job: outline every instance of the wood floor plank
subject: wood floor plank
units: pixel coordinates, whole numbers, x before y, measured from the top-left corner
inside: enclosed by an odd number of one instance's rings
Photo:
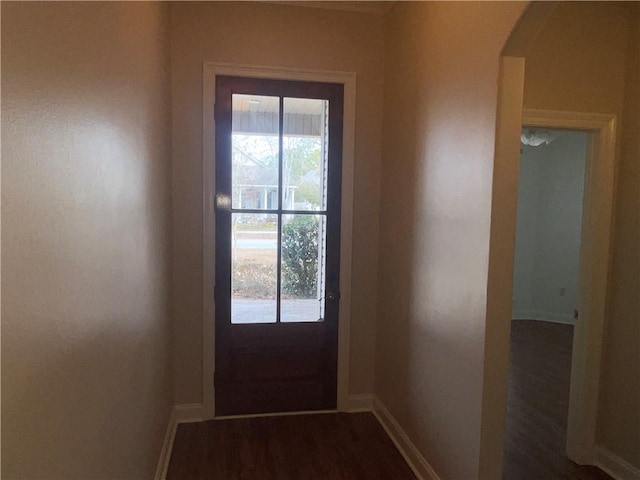
[[[220,420],[180,425],[177,431],[167,476],[168,480],[212,479],[271,480],[330,480],[334,479],[355,480],[416,480],[414,475],[383,429],[371,413],[358,413],[354,414],[336,413],[293,416],[261,417],[246,419]]]
[[[350,414],[338,413],[212,421],[180,425],[177,431],[167,477],[168,480],[236,480],[334,480],[393,480],[416,479],[406,463],[373,415],[369,413]],[[612,480],[605,473],[594,467],[579,467],[564,456],[573,331],[573,326],[543,322],[518,320],[512,324],[511,359],[505,450],[504,480]]]
[[[609,476],[597,468],[578,466],[565,457],[565,450],[573,333],[573,325],[528,320],[517,320],[512,322],[511,335],[511,370],[510,374],[505,439],[504,471],[503,480],[610,480]]]

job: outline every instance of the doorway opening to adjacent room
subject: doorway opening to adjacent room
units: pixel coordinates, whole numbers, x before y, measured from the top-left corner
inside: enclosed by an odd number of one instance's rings
[[[585,177],[580,262],[579,319],[574,328],[568,408],[566,453],[568,458],[579,465],[594,465],[608,472],[613,462],[610,453],[596,444],[596,426],[598,411],[605,316],[609,280],[615,183],[617,111],[613,106],[580,105],[580,99],[572,97],[573,89],[554,88],[557,81],[545,83],[544,73],[538,80],[546,95],[565,96],[531,103],[540,110],[524,109],[526,88],[525,64],[529,73],[535,63],[532,52],[539,37],[560,7],[561,2],[532,2],[510,35],[501,53],[498,86],[495,148],[488,274],[480,461],[480,478],[501,478],[504,468],[504,446],[510,364],[509,359],[513,301],[513,289],[519,167],[522,127],[587,131],[590,137]]]
[[[514,295],[513,284],[516,247],[518,185],[522,128],[528,129],[528,133],[542,131],[551,136],[556,130],[568,130],[580,132],[587,138],[579,259],[576,301],[579,318],[574,327],[571,360],[566,431],[566,456],[578,465],[599,465],[595,438],[609,262],[614,176],[616,119],[614,115],[603,114],[534,110],[522,110],[522,98],[515,94],[513,99],[503,104],[502,118],[499,123],[496,160],[505,171],[508,182],[501,181],[494,186],[494,199],[492,249],[496,252],[500,240],[502,256],[494,256],[489,275],[490,291],[496,292],[496,296],[489,299],[490,320],[494,320],[492,335],[497,335],[497,360],[504,383],[504,404],[500,409],[505,415],[509,372],[509,344]],[[523,63],[516,59],[504,58],[502,71],[503,97],[513,93],[522,79]],[[485,405],[487,415],[496,414],[496,422],[500,412]],[[500,426],[501,438],[495,438],[503,449],[504,431]],[[494,203],[496,195],[504,200],[498,204]],[[488,464],[486,468],[497,469],[498,464]],[[500,283],[504,285],[501,291],[494,288]],[[568,295],[565,285],[561,299]],[[559,298],[561,285],[554,292]],[[507,476],[510,467],[503,465]],[[504,457],[498,452],[493,452],[498,457]]]
[[[572,477],[575,467],[565,454],[574,325],[579,321],[579,276],[585,170],[590,138],[588,132],[542,128],[529,126],[522,129],[517,201],[517,215],[513,283],[513,302],[510,350],[510,371],[506,423],[503,479],[531,477],[550,479]]]

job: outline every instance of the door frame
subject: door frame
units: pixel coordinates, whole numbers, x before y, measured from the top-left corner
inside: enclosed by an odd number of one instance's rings
[[[202,326],[203,378],[203,399],[204,419],[215,418],[215,400],[214,382],[215,360],[215,307],[214,303],[215,269],[215,212],[214,204],[215,192],[215,121],[214,116],[216,76],[228,76],[343,84],[344,88],[344,106],[343,125],[341,231],[340,236],[340,286],[338,338],[337,410],[349,411],[349,362],[352,277],[351,271],[352,255],[352,233],[354,189],[356,87],[356,74],[351,72],[321,71],[264,66],[204,62],[203,67],[203,279],[203,322]]]
[[[574,327],[568,416],[567,423],[566,453],[569,458],[579,464],[594,464],[596,459],[595,446],[599,388],[609,272],[614,188],[616,115],[523,109],[522,126],[574,130],[590,133],[585,167],[584,192],[579,269],[579,318]]]
[[[591,133],[591,143],[586,165],[580,261],[580,322],[574,330],[566,453],[576,464],[597,465],[596,428],[606,304],[610,265],[616,161],[616,116],[612,114],[562,111],[528,110],[523,108],[525,55],[520,54],[522,39],[515,35],[514,46],[508,43],[500,62],[498,101],[492,201],[485,341],[485,348],[479,477],[484,478],[501,478],[502,471],[508,379],[510,366],[509,351],[512,305],[513,277],[521,130],[523,125],[587,131]],[[543,3],[531,8],[529,18],[535,28],[528,24],[522,27],[530,41],[555,7],[555,2]]]

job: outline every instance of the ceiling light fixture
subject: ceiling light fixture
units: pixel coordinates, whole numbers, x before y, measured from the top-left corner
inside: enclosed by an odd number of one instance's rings
[[[555,134],[549,131],[544,130],[524,129],[521,134],[521,143],[524,145],[537,147],[541,145],[548,145],[555,140],[556,136]]]

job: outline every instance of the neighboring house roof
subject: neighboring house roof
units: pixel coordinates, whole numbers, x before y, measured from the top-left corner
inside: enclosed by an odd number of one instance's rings
[[[278,185],[278,174],[277,169],[265,162],[256,158],[244,151],[234,146],[233,154],[241,156],[244,164],[241,168],[242,170],[242,179],[238,183],[246,185]]]

